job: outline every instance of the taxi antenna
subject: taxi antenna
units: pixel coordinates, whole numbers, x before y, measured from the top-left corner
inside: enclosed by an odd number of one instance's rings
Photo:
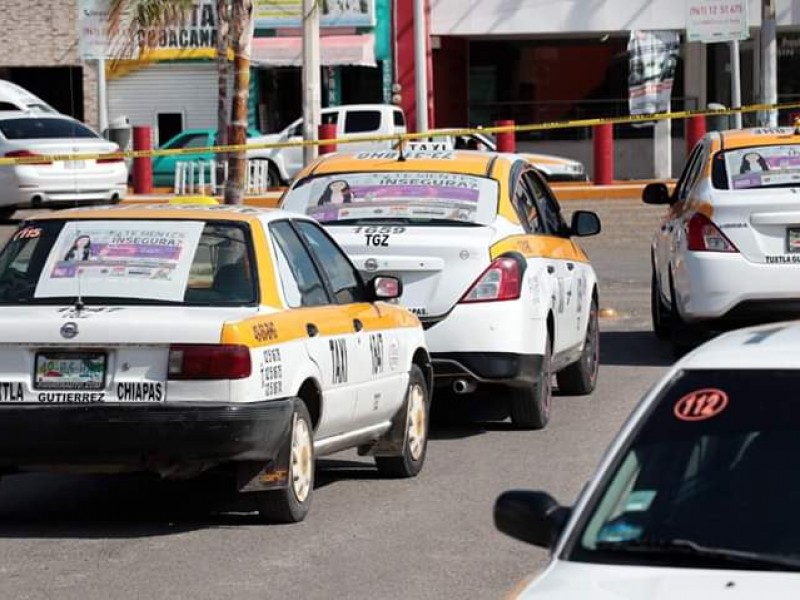
[[[404,141],[402,137],[402,136],[398,138],[398,162],[405,162],[406,158],[404,152]]]

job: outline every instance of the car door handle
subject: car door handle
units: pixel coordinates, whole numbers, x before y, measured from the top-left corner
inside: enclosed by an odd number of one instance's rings
[[[359,319],[354,319],[353,322],[354,331],[359,332],[363,329],[363,324],[361,320]]]
[[[572,271],[575,267],[574,263],[570,262],[568,262],[567,265],[568,270]]]
[[[318,335],[319,331],[316,325],[312,323],[307,323],[306,326],[307,333],[309,337],[315,337]]]
[[[547,269],[548,274],[552,274],[555,273],[555,268],[553,265],[549,265],[548,264]]]

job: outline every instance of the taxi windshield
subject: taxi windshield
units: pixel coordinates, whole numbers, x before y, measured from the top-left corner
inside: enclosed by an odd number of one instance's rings
[[[743,190],[748,189],[787,186],[792,187],[800,186],[800,144],[787,144],[785,145],[763,146],[740,148],[720,152],[715,155],[713,166],[713,185],[718,189]]]
[[[257,298],[249,231],[244,224],[220,221],[162,220],[45,220],[23,223],[0,253],[0,305],[62,305],[67,302],[114,304],[169,304],[203,306],[220,305],[247,305],[255,303]]]
[[[306,214],[323,223],[351,224],[380,222],[401,223],[412,225],[489,225],[495,220],[498,198],[498,183],[492,179],[465,174],[433,172],[360,172],[318,176],[302,181],[288,192],[282,203],[283,209]]]
[[[619,564],[644,564],[704,568],[742,568],[740,562],[747,559],[753,568],[790,564],[790,570],[800,570],[800,524],[795,511],[800,502],[800,400],[796,391],[800,385],[800,372],[756,370],[692,370],[679,373],[663,391],[625,451],[621,452],[589,506],[568,551],[570,560]]]

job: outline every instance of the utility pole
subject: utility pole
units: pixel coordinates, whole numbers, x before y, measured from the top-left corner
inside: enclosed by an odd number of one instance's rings
[[[303,43],[302,64],[303,136],[305,141],[311,141],[316,139],[319,125],[321,108],[320,103],[321,86],[320,63],[320,12],[318,0],[303,0]],[[308,165],[316,158],[318,147],[309,144],[303,148],[304,165]]]
[[[428,131],[428,99],[427,76],[427,31],[425,19],[425,6],[426,0],[414,0],[414,26],[415,60],[416,114],[417,132]]]
[[[100,57],[97,61],[97,67],[98,71],[97,76],[98,115],[98,130],[101,135],[105,137],[105,133],[109,126],[108,119],[107,85],[106,78],[106,61],[104,57]]]
[[[778,100],[777,87],[777,50],[776,27],[776,0],[762,0],[762,14],[760,38],[761,78],[761,102],[765,104],[777,104]],[[760,112],[761,125],[767,127],[778,127],[777,109]]]
[[[741,78],[740,55],[740,44],[739,40],[732,40],[729,44],[730,51],[731,79],[731,108],[740,108],[742,103],[741,98]],[[733,113],[734,129],[742,129],[742,112]]]

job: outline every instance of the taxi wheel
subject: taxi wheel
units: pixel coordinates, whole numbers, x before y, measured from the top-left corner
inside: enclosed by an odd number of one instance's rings
[[[430,396],[425,378],[420,368],[416,365],[412,365],[406,397],[405,408],[405,433],[402,454],[397,456],[376,456],[375,460],[377,468],[380,474],[385,477],[402,478],[415,477],[421,470],[425,461],[428,439],[430,408]]]
[[[557,385],[561,393],[572,395],[584,395],[589,394],[595,389],[599,367],[599,327],[597,302],[593,299],[591,305],[583,351],[579,360],[565,368],[556,374]]]
[[[259,515],[263,521],[271,523],[292,523],[302,521],[309,511],[314,487],[314,467],[313,426],[306,405],[298,399],[295,403],[294,421],[290,438],[290,459],[288,485],[283,489],[254,493]]]
[[[545,344],[545,350],[541,363],[541,368],[537,382],[527,388],[511,388],[510,411],[512,424],[516,427],[526,429],[543,429],[549,421],[552,402],[551,342],[549,333],[546,333]]]
[[[668,340],[671,334],[670,321],[670,308],[666,306],[661,299],[657,284],[655,272],[653,272],[651,279],[651,315],[653,330],[656,337],[661,340]]]
[[[677,307],[676,297],[672,280],[670,280],[671,307],[670,308],[670,339],[674,358],[679,359],[692,350],[696,344],[695,339],[696,336],[693,327],[685,322],[682,318]]]

